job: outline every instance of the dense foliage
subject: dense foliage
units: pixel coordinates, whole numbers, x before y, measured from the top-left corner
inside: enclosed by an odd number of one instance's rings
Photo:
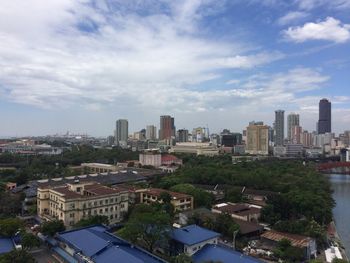
[[[225,195],[233,201],[238,200],[242,197],[229,188],[238,186],[261,190],[266,190],[276,192],[268,201],[268,205],[262,212],[262,219],[267,222],[273,224],[279,221],[284,221],[297,220],[305,218],[309,221],[314,220],[318,224],[323,226],[329,223],[332,218],[332,210],[334,203],[331,194],[330,184],[326,178],[317,172],[313,164],[303,165],[302,161],[282,160],[270,160],[250,162],[244,162],[236,164],[232,164],[231,160],[228,156],[206,157],[201,156],[197,157],[193,156],[188,158],[187,154],[184,158],[184,166],[172,175],[159,180],[157,184],[159,187],[175,189],[180,191],[189,192],[175,186],[177,185],[192,184],[209,184],[214,185],[219,184],[228,186],[228,191]]]
[[[11,181],[19,184],[23,184],[30,180],[51,177],[71,176],[76,174],[68,167],[70,166],[79,165],[84,162],[97,162],[113,164],[119,162],[138,159],[138,153],[127,150],[117,148],[111,149],[96,149],[91,146],[85,145],[77,145],[72,147],[71,150],[65,150],[62,155],[48,156],[41,155],[39,156],[26,156],[8,153],[0,154],[0,166],[12,167],[16,167],[18,170],[4,170],[0,171],[0,181]]]
[[[22,227],[23,229],[24,225],[22,221],[20,219],[16,218],[8,218],[0,220],[0,236],[6,237],[10,237],[14,236],[16,232],[18,232]]]
[[[85,227],[93,225],[103,224],[108,225],[109,223],[108,217],[107,216],[97,215],[96,216],[92,216],[88,218],[82,219],[74,225],[78,228],[81,227]]]
[[[34,263],[36,262],[32,255],[30,254],[25,250],[14,250],[10,252],[2,255],[0,255],[0,263],[7,263],[11,262],[16,263]]]
[[[118,231],[118,235],[125,239],[129,240],[133,243],[137,243],[152,252],[155,247],[156,243],[164,243],[168,238],[167,233],[171,226],[171,217],[165,210],[161,210],[161,206],[153,205],[138,204],[134,208],[130,215],[129,219],[124,228]]]
[[[65,230],[65,227],[63,221],[59,220],[54,220],[56,221],[51,221],[43,223],[42,227],[41,225],[41,230],[44,235],[54,236],[57,233]]]

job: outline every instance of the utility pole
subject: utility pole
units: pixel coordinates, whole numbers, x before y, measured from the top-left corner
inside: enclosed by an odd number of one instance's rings
[[[236,247],[236,243],[235,245],[236,240],[236,236],[239,231],[240,230],[235,230],[233,233],[233,248],[235,251]]]

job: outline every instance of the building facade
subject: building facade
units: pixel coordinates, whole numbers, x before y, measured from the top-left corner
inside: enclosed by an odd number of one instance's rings
[[[287,138],[289,142],[291,142],[293,138],[293,127],[296,126],[300,126],[300,119],[299,114],[293,113],[292,113],[287,116]]]
[[[331,128],[331,102],[326,99],[322,99],[319,103],[319,113],[318,130],[318,134],[320,134],[331,133],[332,129]]]
[[[177,141],[180,142],[188,142],[189,140],[189,133],[187,129],[181,129],[177,131]]]
[[[128,139],[128,120],[124,119],[120,119],[116,121],[115,140],[115,144],[124,147],[126,147]]]
[[[279,110],[275,111],[275,146],[283,146],[284,144],[284,110]]]
[[[168,115],[162,115],[164,116],[160,116],[160,122],[159,139],[162,140],[169,140],[173,137],[175,137],[175,126],[174,117],[172,117]]]
[[[144,190],[138,192],[140,192],[140,202],[143,203],[147,203],[164,202],[161,198],[161,194],[165,192],[166,193],[168,193],[171,197],[171,201],[170,201],[174,208],[175,212],[179,211],[192,210],[194,206],[194,201],[192,196],[187,194],[169,191],[167,190],[155,188],[149,188],[147,189],[142,189]]]
[[[157,130],[156,126],[152,125],[147,125],[146,128],[146,139],[149,140],[153,140],[157,139]]]
[[[43,219],[48,220],[58,219],[63,221],[65,226],[69,227],[74,225],[79,221],[96,215],[107,216],[111,224],[116,223],[121,221],[128,210],[129,198],[129,194],[127,190],[114,189],[94,182],[88,182],[81,183],[77,180],[75,183],[67,184],[55,187],[52,187],[46,184],[39,184],[37,192],[37,202],[38,216]]]
[[[269,131],[269,127],[260,123],[251,122],[247,129],[246,153],[251,154],[268,155],[269,147],[269,142],[268,137]]]

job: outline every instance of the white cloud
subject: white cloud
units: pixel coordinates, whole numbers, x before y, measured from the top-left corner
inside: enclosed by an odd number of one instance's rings
[[[342,9],[346,9],[350,8],[350,0],[304,0],[295,0],[295,2],[298,6],[300,9],[309,10],[320,7],[324,6],[332,9],[336,9],[340,10]]]
[[[350,25],[341,23],[342,22],[332,17],[328,17],[323,21],[315,23],[311,22],[307,23],[302,26],[298,27],[290,27],[286,30],[283,31],[284,37],[288,40],[298,43],[304,42],[310,40],[322,40],[331,41],[337,43],[344,43],[350,39]]]
[[[204,16],[220,10],[221,6],[213,0],[172,1],[164,0],[160,1],[132,0],[98,1],[93,4],[87,0],[53,0],[48,2],[39,0],[27,0],[24,7],[20,8],[22,0],[6,0],[0,7],[0,80],[2,84],[0,91],[6,99],[18,103],[44,108],[61,108],[80,107],[92,110],[97,110],[121,101],[149,106],[149,100],[161,100],[156,103],[151,103],[152,107],[166,109],[172,106],[177,107],[180,102],[186,104],[185,95],[173,100],[174,94],[186,94],[188,86],[221,77],[218,70],[225,69],[248,69],[283,58],[282,53],[262,51],[258,53],[246,48],[245,43],[234,39],[222,40],[212,40],[201,33],[198,21]]]
[[[310,15],[306,12],[298,11],[291,11],[286,14],[278,19],[277,22],[280,25],[286,25],[297,22],[303,19],[304,19]]]

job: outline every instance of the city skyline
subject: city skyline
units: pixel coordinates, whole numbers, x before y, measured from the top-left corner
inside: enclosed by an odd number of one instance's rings
[[[250,120],[262,120],[272,126],[274,118],[273,112],[282,107],[286,113],[295,112],[301,116],[301,126],[310,131],[314,130],[318,119],[318,101],[327,97],[332,103],[332,131],[338,133],[349,129],[350,117],[350,77],[348,73],[350,68],[350,19],[348,15],[350,4],[349,0],[307,0],[285,1],[266,0],[202,1],[198,0],[178,1],[135,0],[77,1],[70,0],[34,1],[4,0],[0,8],[0,60],[1,64],[0,77],[0,136],[25,136],[64,133],[68,130],[98,136],[110,135],[116,119],[123,118],[130,120],[130,131],[137,131],[149,124],[157,125],[159,116],[166,114],[177,118],[177,129],[208,126],[213,133],[227,128],[233,131],[242,131]]]

